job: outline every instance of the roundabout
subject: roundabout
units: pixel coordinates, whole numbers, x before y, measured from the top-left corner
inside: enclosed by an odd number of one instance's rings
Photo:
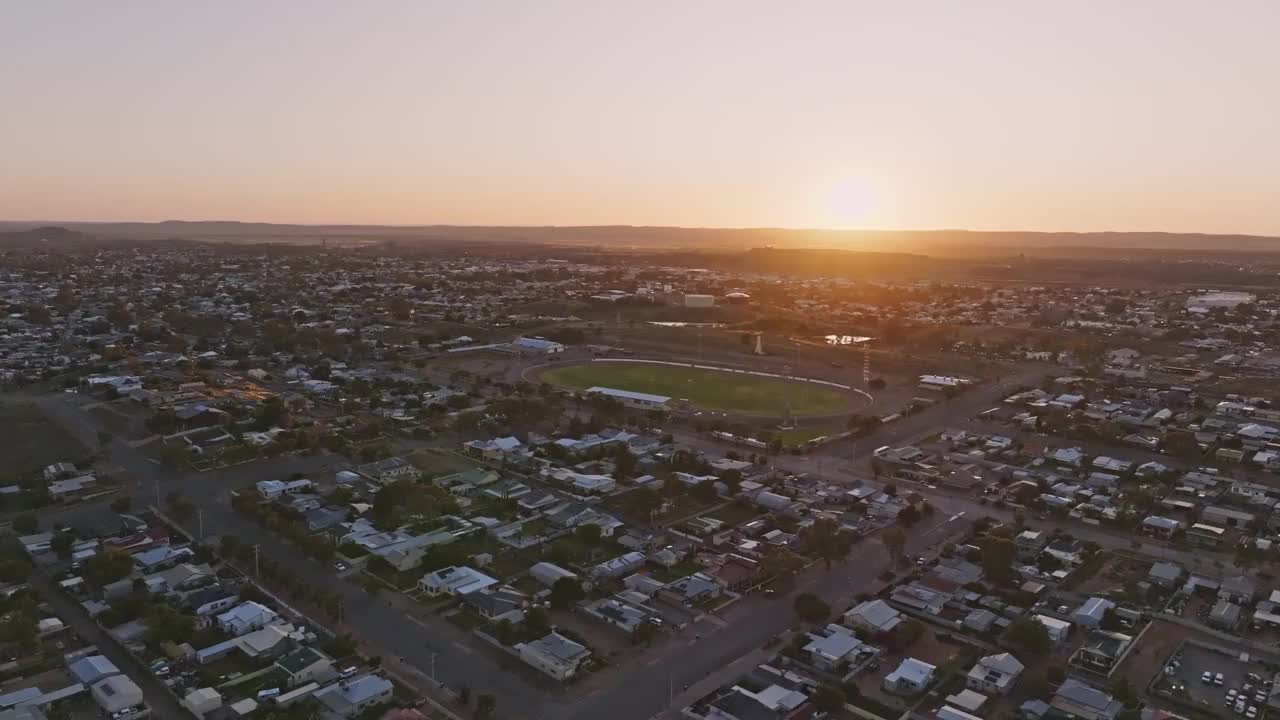
[[[575,390],[602,387],[669,397],[679,406],[687,406],[694,409],[735,415],[778,417],[788,414],[797,418],[832,417],[845,415],[871,404],[871,397],[863,391],[829,381],[717,366],[654,360],[596,360],[587,362],[534,368],[540,381]]]

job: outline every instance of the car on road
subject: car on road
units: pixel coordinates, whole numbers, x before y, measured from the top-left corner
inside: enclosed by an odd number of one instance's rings
[[[1208,671],[1204,671],[1201,676],[1201,681],[1205,683],[1212,683],[1213,679],[1212,673]]]
[[[1214,675],[1213,681],[1214,685],[1218,686],[1222,686],[1224,683],[1224,678],[1223,674],[1219,672]]]
[[[1256,706],[1250,705],[1246,710],[1245,714],[1247,719],[1252,720],[1258,717],[1258,711]]]
[[[341,572],[347,570],[348,566],[344,563],[340,561],[335,562],[333,566],[336,571]]]
[[[916,566],[922,566],[926,565],[928,561],[924,556],[918,556],[914,558]]]
[[[1225,698],[1224,705],[1230,706],[1234,704],[1237,698],[1238,693],[1236,689],[1232,688],[1227,691]]]

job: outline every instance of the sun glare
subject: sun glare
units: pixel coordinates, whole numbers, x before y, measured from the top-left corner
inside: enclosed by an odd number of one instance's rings
[[[871,220],[878,207],[878,199],[874,188],[864,180],[857,178],[844,178],[832,184],[827,190],[825,214],[829,226],[839,228],[863,226]]]

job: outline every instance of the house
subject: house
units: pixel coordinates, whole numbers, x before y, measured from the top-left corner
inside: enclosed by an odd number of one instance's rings
[[[230,635],[238,637],[254,630],[260,629],[275,622],[279,616],[275,611],[254,601],[247,601],[217,616],[216,623],[219,628]]]
[[[61,479],[50,482],[46,488],[49,495],[55,499],[62,500],[70,496],[96,486],[96,477],[90,474],[65,479]]]
[[[1025,667],[1016,657],[1007,652],[981,658],[970,670],[966,677],[966,687],[978,692],[999,695],[1007,695],[1012,689]]]
[[[1115,603],[1104,598],[1092,597],[1085,601],[1071,616],[1072,621],[1081,626],[1089,628],[1096,628],[1100,626],[1107,612],[1115,607]]]
[[[691,606],[719,597],[722,589],[718,582],[712,577],[700,572],[679,579],[670,583],[659,593],[663,598],[675,603]]]
[[[839,625],[831,624],[822,632],[807,634],[811,641],[802,649],[811,665],[824,672],[841,674],[840,667],[853,665],[861,651],[866,646],[848,629]]]
[[[91,695],[104,712],[111,716],[123,710],[139,707],[143,702],[143,693],[136,683],[126,675],[118,674],[103,679],[92,685],[90,689]]]
[[[462,604],[470,608],[480,616],[489,620],[494,621],[505,619],[514,622],[524,617],[520,611],[529,603],[529,596],[514,588],[503,586],[493,590],[487,590],[467,593],[460,596]]]
[[[314,483],[306,478],[286,481],[274,480],[259,481],[256,485],[257,492],[266,500],[275,500],[283,496],[311,492],[314,487]]]
[[[932,681],[936,670],[935,666],[916,659],[908,657],[902,660],[899,666],[884,678],[882,684],[883,689],[889,692],[901,695],[913,695],[923,692]]]
[[[1220,506],[1206,506],[1201,514],[1201,520],[1206,523],[1229,528],[1248,528],[1254,521],[1256,516],[1251,513]]]
[[[1209,624],[1220,629],[1229,631],[1235,629],[1239,623],[1242,613],[1241,606],[1228,600],[1218,600],[1210,611],[1206,619]]]
[[[361,465],[354,469],[360,475],[380,484],[384,485],[401,480],[418,480],[421,476],[421,472],[407,461],[399,457],[392,457]]]
[[[313,647],[305,646],[277,659],[274,665],[277,670],[286,677],[286,685],[290,688],[298,687],[314,681],[320,682],[327,679],[333,675],[333,661],[326,655]]]
[[[630,573],[642,567],[646,560],[644,553],[638,552],[630,552],[594,566],[591,571],[591,575],[596,578],[617,578]]]
[[[286,651],[292,645],[288,641],[294,636],[296,632],[293,626],[288,624],[278,624],[267,626],[240,636],[228,642],[233,648],[237,649],[250,658],[262,658],[273,657]]]
[[[68,674],[78,682],[86,686],[92,685],[100,680],[120,673],[119,669],[108,659],[101,655],[89,655],[70,663],[67,667]]]
[[[1015,543],[1019,550],[1028,553],[1039,553],[1045,544],[1047,540],[1044,532],[1030,529],[1022,532],[1015,538]]]
[[[1222,579],[1219,585],[1218,594],[1219,599],[1242,604],[1251,603],[1257,593],[1257,585],[1251,578],[1245,575],[1234,575]]]
[[[60,462],[46,466],[43,470],[43,479],[47,482],[52,482],[61,479],[74,476],[79,472],[73,463]]]
[[[598,600],[583,606],[582,610],[588,614],[618,628],[627,633],[632,633],[635,629],[654,618],[654,612],[629,603],[623,602],[615,598]]]
[[[1158,562],[1153,564],[1148,573],[1148,580],[1153,583],[1161,587],[1168,588],[1176,586],[1181,579],[1184,570],[1177,564],[1168,562]]]
[[[552,563],[546,561],[537,563],[529,568],[529,575],[540,583],[549,587],[553,586],[557,580],[564,578],[569,578],[577,581],[578,576],[572,572]]]
[[[1141,528],[1143,533],[1149,536],[1165,539],[1170,539],[1176,531],[1182,527],[1182,523],[1172,519],[1160,516],[1150,516],[1143,519]]]
[[[1221,543],[1225,536],[1226,532],[1225,528],[1202,523],[1195,523],[1186,531],[1186,538],[1191,544],[1202,547],[1216,547]]]
[[[193,557],[195,553],[188,547],[174,547],[168,544],[162,544],[152,548],[132,555],[135,568],[144,573],[151,573],[173,567],[182,562]]]
[[[433,597],[441,595],[458,596],[480,591],[498,584],[498,580],[466,566],[451,566],[426,574],[419,582],[419,587],[427,594]]]
[[[590,657],[590,651],[584,646],[554,631],[539,639],[528,643],[518,643],[515,647],[521,659],[531,666],[560,681],[566,680],[574,676],[583,662]]]
[[[1059,687],[1050,703],[1050,707],[1070,718],[1077,718],[1081,720],[1116,720],[1123,708],[1123,704],[1109,695],[1069,676]]]
[[[1109,675],[1124,657],[1133,640],[1132,636],[1116,632],[1100,630],[1094,630],[1089,633],[1084,642],[1071,659],[1072,663],[1083,668],[1102,675]]]
[[[312,696],[330,711],[343,718],[354,718],[373,706],[388,703],[392,698],[394,685],[384,678],[376,675],[365,675],[358,678],[341,681],[320,689]]]
[[[845,624],[854,628],[859,628],[875,634],[886,634],[892,632],[902,621],[901,613],[882,599],[875,599],[862,602],[845,613],[843,619]]]
[[[1069,635],[1071,628],[1071,623],[1064,621],[1046,615],[1036,614],[1032,619],[1044,626],[1050,638],[1056,645],[1065,642]]]
[[[193,714],[200,719],[217,710],[222,706],[223,698],[213,687],[196,688],[183,697],[182,704]]]

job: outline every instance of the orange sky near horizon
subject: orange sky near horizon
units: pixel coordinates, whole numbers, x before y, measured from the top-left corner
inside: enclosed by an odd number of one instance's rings
[[[125,221],[166,219],[371,224],[572,225],[606,224],[864,229],[1108,230],[1280,234],[1279,93],[1274,91],[1280,51],[1270,32],[1280,25],[1280,3],[1249,0],[1234,3],[1131,1],[1058,4],[987,0],[901,4],[847,0],[606,3],[558,0],[537,3],[386,0],[373,6],[329,0],[187,4],[162,2],[90,3],[52,0],[12,4],[0,12],[1,130],[0,219]]]

